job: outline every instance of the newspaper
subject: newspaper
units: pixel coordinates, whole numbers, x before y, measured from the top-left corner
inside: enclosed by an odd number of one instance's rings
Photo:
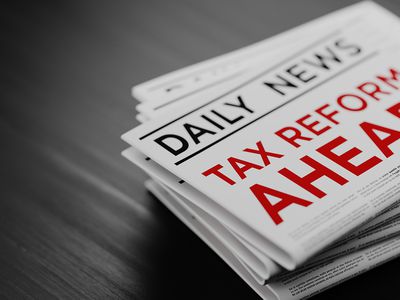
[[[399,193],[400,189],[400,106],[398,91],[400,87],[400,45],[398,17],[371,2],[361,2],[250,46],[168,74],[134,87],[133,94],[139,101],[137,119],[142,125],[122,136],[131,146],[122,154],[156,180],[147,184],[148,188],[232,267],[264,299],[303,299],[397,256],[400,215]]]
[[[246,75],[250,80],[233,83],[236,87],[227,93],[224,87],[212,91],[221,95],[215,98],[202,98],[194,103],[195,108],[186,112],[171,113],[145,123],[124,135],[126,141],[205,194],[233,216],[234,221],[228,221],[239,235],[244,236],[258,249],[266,249],[271,257],[287,269],[293,269],[348,232],[359,226],[396,201],[399,159],[396,153],[399,123],[397,95],[399,61],[397,41],[393,36],[374,27],[369,31],[364,27],[364,33],[337,30],[314,43],[304,51],[273,66],[262,66]],[[325,71],[292,71],[302,61]],[[331,65],[319,57],[328,49]],[[381,185],[391,183],[388,190],[376,189],[375,184]],[[293,73],[302,84],[284,78]],[[347,150],[340,155],[333,152],[343,147]],[[316,181],[324,183],[324,189],[317,187]],[[335,47],[338,53],[345,51],[343,55],[333,54]],[[356,165],[349,160],[361,161]],[[378,135],[389,134],[385,139]],[[268,128],[267,132],[259,129]]]

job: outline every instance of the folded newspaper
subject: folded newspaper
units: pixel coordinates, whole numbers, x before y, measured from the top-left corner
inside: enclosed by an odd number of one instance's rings
[[[122,154],[152,177],[145,186],[209,246],[264,299],[304,299],[398,256],[400,252],[400,81],[400,18],[372,2],[362,2],[325,16],[268,39],[221,56],[173,72],[133,87],[133,96],[140,101],[137,118],[142,124],[121,136],[130,146]]]

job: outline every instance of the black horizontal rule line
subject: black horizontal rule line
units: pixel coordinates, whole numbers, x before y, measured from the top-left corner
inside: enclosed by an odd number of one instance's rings
[[[178,117],[166,123],[144,135],[139,138],[139,140],[142,140],[164,128],[181,119],[206,106],[220,99],[241,88],[252,82],[260,77],[261,77],[276,69],[291,60],[295,58],[303,53],[333,37],[341,32],[341,30],[336,30],[312,43],[291,55],[284,60],[281,61],[269,68],[252,77],[252,78],[233,88],[221,95],[213,99]]]
[[[243,125],[235,130],[215,141],[202,148],[195,152],[176,162],[175,163],[177,166],[190,159],[216,144],[235,133],[252,124],[270,114],[276,111],[294,101],[313,90],[333,79],[338,76],[355,67],[378,54],[378,51],[375,51],[366,56],[358,61],[350,65],[332,76],[331,76],[312,87],[297,95],[271,110],[261,115],[255,119]]]
[[[195,94],[201,91],[206,89],[217,85],[221,83],[229,80],[238,76],[243,73],[242,71],[238,71],[226,77],[219,79],[221,80],[214,81],[202,87],[180,96],[176,98],[174,98],[162,104],[155,107],[154,110],[157,110],[171,104],[180,100],[184,98]]]

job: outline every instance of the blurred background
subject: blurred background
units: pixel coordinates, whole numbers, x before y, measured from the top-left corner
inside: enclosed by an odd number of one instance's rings
[[[132,86],[162,74],[253,43],[355,2],[342,0],[319,1],[257,0],[246,1],[210,0],[84,1],[4,1],[0,4],[1,42],[0,134],[2,140],[0,158],[0,298],[19,299],[106,299],[258,299],[255,293],[219,258],[151,195],[147,193],[143,185],[146,176],[119,155],[126,146],[119,135],[138,124],[134,117],[136,101],[129,94]],[[392,299],[397,290],[400,261],[396,260],[319,295],[315,299],[346,299],[352,297]],[[400,15],[400,2],[387,0],[377,2]]]

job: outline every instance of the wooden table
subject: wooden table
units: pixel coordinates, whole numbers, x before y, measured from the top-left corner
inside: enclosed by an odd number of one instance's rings
[[[1,73],[0,130],[3,141],[1,145],[0,258],[0,298],[125,299],[259,299],[234,272],[162,205],[146,191],[143,185],[146,176],[119,155],[126,146],[119,138],[121,134],[135,125],[135,102],[130,95],[131,86],[167,72],[258,41],[353,2],[349,1],[240,1],[153,0],[149,1],[69,1],[58,3],[51,1],[1,4]],[[397,291],[399,260],[395,260],[319,295],[315,299],[347,299],[356,295],[362,299],[392,299]],[[379,2],[400,15],[400,3],[394,0]]]

